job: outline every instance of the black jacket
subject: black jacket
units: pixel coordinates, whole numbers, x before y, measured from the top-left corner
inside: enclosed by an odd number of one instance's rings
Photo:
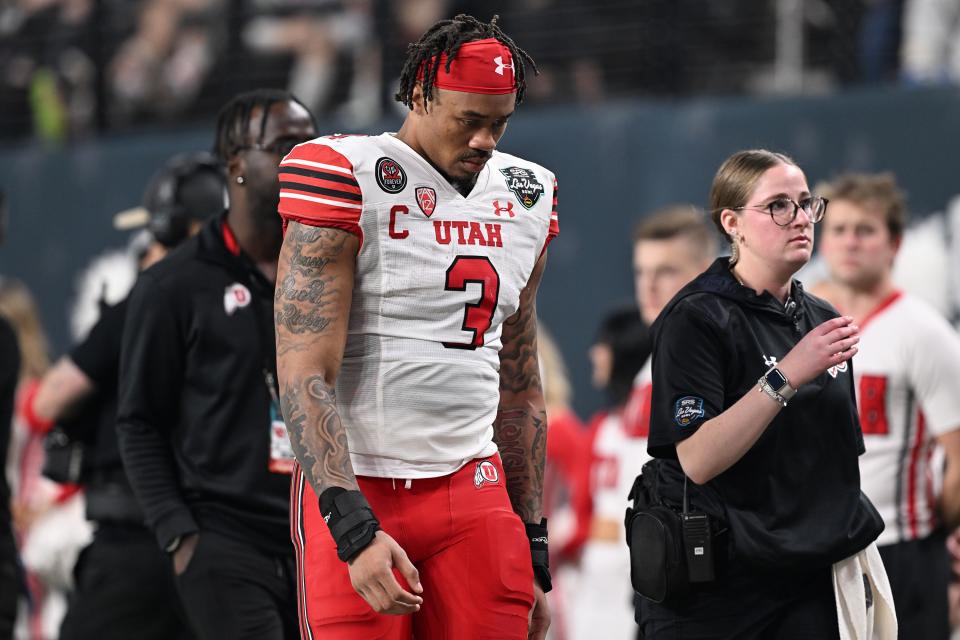
[[[60,421],[60,425],[71,439],[83,442],[83,464],[80,482],[84,487],[87,518],[101,523],[112,522],[128,526],[143,525],[144,517],[124,471],[116,433],[118,372],[123,329],[129,300],[125,299],[114,305],[101,304],[100,317],[84,339],[71,350],[69,358],[94,384],[95,392],[82,402],[77,414]]]
[[[292,553],[288,522],[290,477],[269,471],[272,400],[265,378],[265,369],[275,377],[275,349],[272,310],[273,286],[245,255],[234,255],[226,246],[223,233],[224,215],[207,223],[201,232],[141,275],[131,294],[121,354],[118,423],[121,453],[132,484],[161,547],[166,547],[175,537],[206,528],[244,540],[270,553]],[[239,284],[253,297],[234,296]]]
[[[883,531],[882,519],[861,491],[857,456],[864,451],[854,394],[852,365],[846,362],[802,386],[786,408],[780,411],[750,450],[737,463],[701,487],[691,485],[696,506],[729,524],[736,559],[758,568],[819,569],[861,550]],[[801,284],[794,280],[789,310],[768,292],[760,295],[737,283],[723,258],[679,292],[654,323],[653,388],[649,453],[672,461],[662,467],[668,495],[677,502],[682,494],[683,475],[676,457],[675,444],[693,434],[702,424],[726,410],[747,393],[757,393],[757,382],[775,358],[778,362],[812,329],[839,314],[827,303],[804,292]]]
[[[12,430],[12,421],[14,410],[15,395],[18,383],[21,364],[21,358],[16,333],[6,319],[0,316],[0,460],[6,461]],[[0,477],[0,540],[8,543],[3,549],[12,548],[12,538],[10,504],[11,493],[5,472]],[[9,560],[4,556],[3,560]]]

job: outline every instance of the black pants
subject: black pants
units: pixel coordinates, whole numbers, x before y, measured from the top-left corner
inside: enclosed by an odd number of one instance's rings
[[[196,634],[202,640],[299,640],[294,560],[292,547],[289,556],[278,557],[268,555],[248,543],[209,530],[201,532],[192,558],[186,569],[176,580],[181,600]]]
[[[21,584],[22,584],[15,541],[9,524],[0,520],[0,640],[7,640],[13,637],[13,633],[19,597],[22,592]]]
[[[76,589],[70,598],[67,613],[61,625],[60,640],[128,640],[132,638],[151,640],[178,640],[192,637],[180,611],[169,559],[157,546],[154,536],[144,527],[115,525],[101,522],[96,529],[93,540],[80,554],[75,569]]]
[[[947,591],[950,578],[950,562],[945,543],[946,538],[944,532],[937,532],[924,539],[911,541],[878,547],[892,588],[901,637],[913,640],[946,640],[950,635]]]
[[[733,571],[712,583],[696,586],[693,592],[668,604],[655,604],[641,597],[636,617],[646,640],[810,640],[830,640],[839,638],[835,599],[832,586],[831,569],[827,568],[813,573],[770,575]]]

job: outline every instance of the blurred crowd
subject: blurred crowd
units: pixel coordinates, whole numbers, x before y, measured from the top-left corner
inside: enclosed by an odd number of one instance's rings
[[[777,0],[712,3],[690,0],[609,0],[587,3],[564,0],[268,0],[6,0],[0,4],[0,138],[36,137],[56,141],[138,126],[209,119],[227,96],[258,86],[287,88],[323,117],[336,117],[346,128],[367,126],[394,107],[392,98],[405,44],[440,17],[461,12],[501,16],[501,23],[525,44],[543,75],[529,98],[539,102],[595,102],[609,97],[824,91],[840,85],[900,82],[915,85],[950,83],[960,78],[960,56],[954,35],[960,26],[960,3],[929,0]]]

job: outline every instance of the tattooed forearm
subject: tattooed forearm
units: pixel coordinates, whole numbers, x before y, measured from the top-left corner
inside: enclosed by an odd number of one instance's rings
[[[546,455],[547,424],[537,356],[535,293],[545,264],[542,258],[534,271],[527,286],[522,293],[518,312],[504,323],[500,356],[500,404],[494,426],[494,439],[498,446],[507,479],[507,489],[515,512],[526,522],[539,522],[542,511],[543,478]]]
[[[546,452],[546,410],[518,409],[501,409],[498,413],[495,425],[495,437],[507,479],[507,488],[513,509],[524,522],[539,522],[542,511],[542,495],[544,464]]]
[[[284,386],[281,396],[281,407],[290,437],[291,445],[308,481],[318,497],[326,489],[334,485],[354,490],[357,485],[350,460],[346,434],[337,413],[335,391],[319,376],[312,376],[301,381],[297,379]]]

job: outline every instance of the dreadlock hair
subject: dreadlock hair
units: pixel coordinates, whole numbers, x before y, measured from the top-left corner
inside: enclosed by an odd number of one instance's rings
[[[423,66],[422,92],[424,107],[433,96],[434,85],[442,54],[448,55],[445,70],[449,72],[451,63],[462,45],[472,41],[494,38],[509,49],[513,59],[517,106],[523,101],[525,90],[525,62],[531,66],[535,74],[540,73],[533,59],[498,27],[499,16],[495,14],[489,23],[482,22],[470,15],[460,14],[450,20],[441,20],[428,29],[418,41],[407,45],[407,57],[401,72],[399,89],[394,99],[413,109],[413,90],[418,81],[418,72]]]
[[[220,111],[218,115],[214,152],[223,163],[239,151],[250,145],[249,134],[251,115],[256,108],[261,107],[259,132],[256,143],[262,142],[271,106],[281,102],[293,102],[302,106],[310,113],[306,105],[288,91],[275,89],[258,89],[240,94],[230,100]],[[311,117],[316,128],[316,122],[311,112]]]

